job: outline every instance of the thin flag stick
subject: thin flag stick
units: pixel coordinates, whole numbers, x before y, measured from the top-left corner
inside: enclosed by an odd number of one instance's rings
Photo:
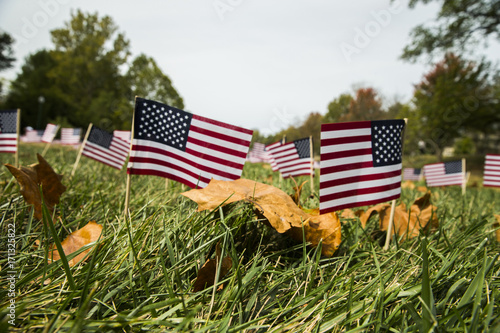
[[[466,191],[466,187],[467,181],[468,180],[466,174],[466,159],[464,158],[462,158],[462,179],[463,177],[462,184],[462,195],[465,195]]]
[[[48,142],[45,147],[43,152],[42,153],[41,155],[43,158],[45,154],[48,150],[53,140],[49,142]],[[54,133],[54,138],[57,133],[60,127],[60,125],[58,125],[57,124],[56,129]]]
[[[392,236],[392,232],[394,221],[394,217],[396,202],[395,198],[391,203],[391,209],[389,218],[388,229],[387,231],[385,244],[383,248],[386,252],[388,250]],[[404,134],[403,132],[402,144],[402,148],[401,155],[403,155],[404,139]],[[408,120],[408,118],[404,118],[405,124],[405,131]]]
[[[82,153],[88,138],[90,132],[93,125],[91,122],[88,127],[88,129],[85,136],[80,148],[79,152],[71,173],[71,177],[73,177],[75,173],[79,163]]]
[[[16,129],[17,136],[16,137],[16,143],[15,162],[15,166],[18,167],[19,167],[19,151],[20,133],[20,129],[21,119],[20,121],[21,115],[21,109],[17,109]]]
[[[313,143],[312,136],[309,137],[310,149],[310,160],[311,158],[310,164],[311,162],[310,169],[311,167],[310,178],[311,196],[314,194],[314,185],[313,181],[314,177],[314,167],[313,148]]]
[[[129,209],[130,196],[131,182],[131,174],[127,172],[126,185],[125,194],[124,213],[125,217],[128,213]],[[137,96],[135,96],[134,107],[131,130],[131,138],[130,143],[129,158],[130,158],[132,150],[133,145],[134,133],[135,111],[135,107]]]

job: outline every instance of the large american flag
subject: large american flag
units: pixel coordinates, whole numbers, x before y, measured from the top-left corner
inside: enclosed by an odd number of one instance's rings
[[[16,153],[17,149],[17,122],[18,110],[0,110],[0,153]]]
[[[284,178],[293,177],[303,175],[311,175],[310,138],[305,138],[276,146],[270,150],[279,170]]]
[[[500,187],[500,155],[487,154],[485,161],[483,181],[483,186],[492,187]]]
[[[402,147],[405,124],[404,120],[383,120],[379,121],[368,121],[325,124],[321,126],[320,194],[320,213],[322,214],[346,208],[375,204],[399,198],[401,190]]]
[[[420,180],[420,179],[422,175],[422,170],[419,168],[404,168],[403,173],[403,180],[416,181]]]
[[[82,155],[86,156],[117,169],[121,169],[125,162],[129,152],[130,146],[127,142],[115,136],[114,135],[95,126],[92,126],[82,151]]]
[[[272,150],[282,145],[282,142],[280,141],[267,145],[265,148],[265,151],[268,152],[269,162],[271,166],[273,171],[278,171],[279,169],[275,159],[272,153]]]
[[[59,125],[51,124],[53,123],[48,123],[46,126],[45,131],[44,131],[42,136],[41,141],[47,143],[51,143],[53,140],[59,128]]]
[[[62,128],[61,131],[61,144],[68,145],[74,145],[79,144],[80,140],[81,133],[81,129],[79,128]]]
[[[235,180],[240,178],[252,137],[253,131],[203,117],[157,102],[140,98],[136,98],[132,147],[127,172],[131,174],[160,176],[180,182],[192,188],[198,187],[202,188],[206,187],[212,178],[220,180]]]
[[[449,162],[428,164],[424,166],[424,175],[426,180],[427,186],[432,187],[442,186],[457,185],[463,185],[465,181],[465,170],[462,170],[462,161],[453,161]]]

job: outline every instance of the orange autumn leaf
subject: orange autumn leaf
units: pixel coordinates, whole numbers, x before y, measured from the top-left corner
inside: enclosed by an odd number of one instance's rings
[[[198,203],[198,211],[211,210],[222,204],[227,204],[239,201],[245,201],[253,204],[259,215],[263,215],[270,225],[280,233],[284,233],[290,230],[290,235],[295,236],[300,232],[300,239],[297,235],[297,240],[302,241],[302,224],[304,224],[304,229],[311,229],[306,231],[306,240],[315,246],[319,243],[318,235],[323,236],[323,249],[322,253],[327,256],[331,256],[336,248],[340,245],[340,222],[336,215],[327,214],[322,217],[307,213],[297,206],[288,194],[277,188],[272,186],[245,179],[240,179],[233,181],[224,181],[212,179],[208,186],[203,189],[190,190],[181,194]],[[331,241],[331,244],[326,245],[325,241]]]
[[[415,184],[411,181],[404,181],[401,185],[402,188],[415,189]]]
[[[55,205],[59,203],[60,196],[66,191],[66,187],[61,183],[62,175],[56,174],[50,165],[45,161],[41,155],[37,154],[37,156],[39,163],[26,167],[22,166],[18,168],[6,163],[5,165],[16,179],[20,186],[20,191],[26,202],[34,207],[34,217],[40,220],[42,219],[42,198],[40,194],[40,187],[42,188],[43,196],[43,200],[49,211],[53,212]]]
[[[370,208],[365,212],[361,210],[356,211],[356,214],[359,218],[361,222],[363,228],[365,228],[367,222],[372,215],[377,213],[379,214],[383,211],[389,208],[390,210],[390,205],[385,203],[382,203],[377,205]]]
[[[216,277],[217,271],[217,265],[221,265],[220,272],[219,281],[228,273],[232,266],[232,260],[228,255],[220,260],[221,254],[220,244],[218,243],[216,246],[216,259],[208,259],[198,272],[197,278],[193,286],[193,291],[198,292],[207,288],[214,285]]]
[[[84,246],[89,244],[98,240],[101,234],[102,230],[102,225],[98,224],[94,221],[90,221],[82,228],[74,232],[67,236],[61,244],[65,255],[67,256],[72,253],[78,250]],[[87,249],[72,259],[68,261],[70,268],[76,264],[81,260],[89,253],[91,249]],[[54,243],[50,248],[49,255],[49,260],[56,261],[60,259],[60,255]]]
[[[349,209],[344,209],[341,214],[340,217],[346,219],[353,219],[357,218],[357,216],[353,210]]]

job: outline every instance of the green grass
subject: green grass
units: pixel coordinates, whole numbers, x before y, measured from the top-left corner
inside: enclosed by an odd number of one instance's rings
[[[500,245],[495,241],[494,214],[500,214],[500,190],[471,188],[463,198],[459,188],[436,189],[440,226],[437,232],[400,243],[392,242],[389,250],[384,252],[375,236],[379,225],[376,217],[369,220],[365,231],[358,220],[342,220],[342,245],[332,258],[322,258],[320,249],[308,247],[274,231],[257,219],[248,203],[237,203],[209,212],[196,212],[197,205],[179,194],[188,189],[171,181],[166,191],[164,179],[144,176],[132,177],[130,216],[124,217],[125,172],[115,170],[83,157],[74,179],[63,177],[63,183],[69,188],[63,195],[57,212],[62,222],[55,223],[53,230],[33,218],[8,170],[4,166],[0,172],[1,285],[0,292],[0,329],[24,332],[92,331],[133,332],[145,330],[191,332],[451,332],[498,332],[500,328]],[[85,261],[67,270],[61,261],[46,265],[47,247],[54,242],[53,231],[60,240],[92,219],[104,226],[102,236]],[[230,255],[233,265],[232,270],[212,287],[193,294],[192,286],[200,268],[207,259],[215,257],[215,245],[220,242],[223,256]],[[14,223],[16,228],[16,311],[15,328],[8,323],[7,268],[7,226]],[[280,181],[278,176],[260,165],[246,164],[243,176],[280,187],[291,194],[293,183],[289,180]],[[77,152],[54,146],[45,157],[57,172],[69,175]],[[36,163],[35,151],[42,151],[43,146],[22,145],[21,165]],[[318,197],[309,198],[309,187],[305,184],[302,204],[309,208],[318,207]],[[408,204],[421,194],[404,188],[401,200]],[[14,163],[11,155],[2,154],[2,163]]]

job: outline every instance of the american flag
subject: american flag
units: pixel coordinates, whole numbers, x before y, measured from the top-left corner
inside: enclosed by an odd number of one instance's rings
[[[61,131],[61,144],[68,145],[74,145],[79,144],[80,140],[81,130],[80,128],[62,128]]]
[[[424,175],[426,180],[427,186],[432,187],[454,185],[463,185],[465,180],[465,170],[462,170],[462,161],[452,161],[450,162],[428,164],[424,166]]]
[[[483,186],[492,187],[500,187],[500,155],[487,154],[486,156],[484,169]]]
[[[280,141],[267,145],[265,148],[265,151],[268,152],[269,160],[270,165],[271,165],[273,171],[278,171],[279,169],[275,159],[272,153],[272,150],[282,145],[282,142]]]
[[[34,143],[41,142],[43,131],[41,131],[34,129],[30,128],[26,128],[25,131],[25,135],[21,137],[21,141],[26,142]]]
[[[118,169],[122,168],[128,155],[130,147],[129,143],[115,136],[114,135],[95,126],[92,126],[89,135],[82,151],[82,155],[86,156],[112,167]]]
[[[268,152],[265,151],[265,145],[262,143],[254,142],[253,146],[248,155],[248,161],[252,163],[258,163],[262,162],[267,163],[269,162],[269,156]]]
[[[51,143],[53,140],[59,128],[59,125],[51,124],[53,123],[48,123],[42,136],[41,141],[47,143]]]
[[[17,149],[17,122],[18,110],[0,110],[0,153],[16,153]]]
[[[157,102],[140,98],[136,98],[132,147],[127,173],[131,174],[160,176],[180,182],[192,188],[198,187],[202,188],[206,187],[212,178],[220,180],[235,180],[240,178],[251,141],[253,131],[203,117]]]
[[[403,180],[416,181],[420,180],[420,179],[422,175],[421,171],[423,171],[419,168],[404,168],[403,173]]]
[[[118,130],[114,130],[113,132],[113,136],[117,137],[125,141],[130,145],[131,139],[131,131]]]
[[[270,150],[279,170],[284,178],[287,178],[292,176],[311,175],[311,166],[310,143],[310,139],[308,138],[302,139],[280,145],[275,147]]]
[[[375,204],[399,198],[401,190],[402,147],[405,124],[404,120],[381,120],[327,124],[322,124],[321,131],[320,193],[320,213],[322,214],[346,208]]]

